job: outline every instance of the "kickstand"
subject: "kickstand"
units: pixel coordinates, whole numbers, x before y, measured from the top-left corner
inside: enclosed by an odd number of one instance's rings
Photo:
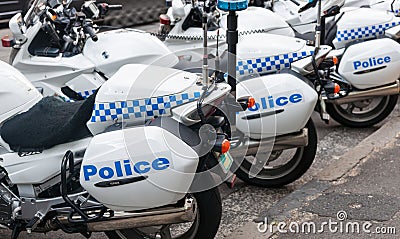
[[[17,223],[13,229],[12,231],[11,238],[12,239],[17,239],[19,235],[22,230],[21,229],[21,224],[19,223]]]
[[[170,228],[170,225],[165,225],[164,227],[163,225],[160,231],[160,235],[162,239],[172,239]]]

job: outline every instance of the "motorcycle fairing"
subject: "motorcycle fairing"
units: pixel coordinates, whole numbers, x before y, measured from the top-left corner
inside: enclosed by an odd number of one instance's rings
[[[90,120],[87,125],[90,130],[94,135],[102,132],[109,126],[116,122],[122,122],[130,124],[143,124],[146,120],[163,115],[171,115],[171,109],[178,106],[194,101],[200,97],[202,90],[202,86],[195,85],[199,78],[196,74],[191,73],[169,68],[136,64],[123,66],[115,75],[102,85],[97,94],[93,112]]]
[[[1,155],[3,160],[0,164],[1,167],[5,168],[11,181],[15,184],[28,185],[38,185],[44,183],[60,174],[60,167],[64,154],[69,150],[75,153],[75,162],[80,162],[83,157],[83,153],[89,144],[91,139],[89,136],[88,138],[59,145],[53,147],[45,150],[41,154],[21,155],[21,156],[14,152]],[[20,195],[23,196],[33,197],[35,195]]]
[[[171,108],[190,102],[197,100],[200,96],[201,92],[198,91],[194,92],[189,93],[185,92],[182,93],[156,97],[147,98],[135,100],[113,102],[103,103],[96,103],[94,106],[93,113],[91,119],[91,123],[100,122],[113,121],[117,119],[122,120],[126,120],[133,119],[137,118],[145,120],[153,118],[156,116],[169,115],[171,114]]]
[[[94,42],[90,39],[86,41],[82,54],[95,65],[97,71],[101,72],[108,78],[118,71],[121,66],[128,64],[137,63],[170,67],[178,63],[178,58],[157,38],[145,32],[127,29],[122,29],[118,30],[108,31],[98,34],[99,41]],[[122,39],[120,40],[116,41],[116,39]]]
[[[0,60],[0,97],[2,101],[0,105],[0,123],[4,122],[7,119],[18,113],[26,111],[42,99],[42,95],[36,90],[32,83],[28,81],[24,75],[23,75],[17,70],[11,66]]]
[[[293,53],[278,55],[271,56],[260,58],[251,59],[243,60],[239,60],[236,68],[238,73],[242,76],[247,74],[260,73],[258,74],[269,73],[274,72],[286,68],[290,68],[291,64],[296,61],[310,56],[315,52],[312,50],[308,51],[294,52]]]
[[[337,50],[338,49],[344,47],[349,43],[355,40],[374,38],[382,36],[385,34],[385,30],[400,25],[400,18],[395,16],[392,12],[380,11],[375,9],[365,8],[361,8],[354,10],[346,11],[337,24],[337,28],[336,37],[333,41],[333,44]]]
[[[269,34],[254,34],[252,35],[242,36],[238,44],[237,57],[238,55],[237,68],[238,75],[242,76],[255,73],[263,74],[266,73],[271,73],[285,68],[289,68],[293,62],[303,59],[312,55],[314,51],[314,47],[308,46],[306,41],[291,37]]]

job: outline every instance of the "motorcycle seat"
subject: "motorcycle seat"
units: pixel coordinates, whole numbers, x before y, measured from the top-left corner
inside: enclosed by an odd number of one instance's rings
[[[36,152],[41,152],[45,149],[61,144],[85,138],[92,135],[86,125],[92,114],[96,93],[84,101],[72,102],[65,102],[58,98],[54,97],[45,97],[38,103],[28,111],[14,117],[5,122],[1,128],[1,136],[4,141],[9,144],[11,150],[19,153]]]

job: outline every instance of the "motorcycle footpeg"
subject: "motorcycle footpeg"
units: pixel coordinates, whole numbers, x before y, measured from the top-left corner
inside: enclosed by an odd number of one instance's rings
[[[32,233],[36,228],[37,226],[41,221],[43,217],[41,213],[37,213],[34,218],[32,218],[26,226],[26,230],[28,234]]]

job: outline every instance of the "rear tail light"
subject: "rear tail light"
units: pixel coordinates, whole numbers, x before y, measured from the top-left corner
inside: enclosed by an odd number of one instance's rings
[[[16,41],[12,38],[11,38],[7,35],[1,38],[3,48],[4,47],[10,47],[14,46],[15,42]]]
[[[161,14],[159,18],[160,19],[160,23],[166,25],[170,25],[170,21],[171,23],[169,16],[165,14]]]

